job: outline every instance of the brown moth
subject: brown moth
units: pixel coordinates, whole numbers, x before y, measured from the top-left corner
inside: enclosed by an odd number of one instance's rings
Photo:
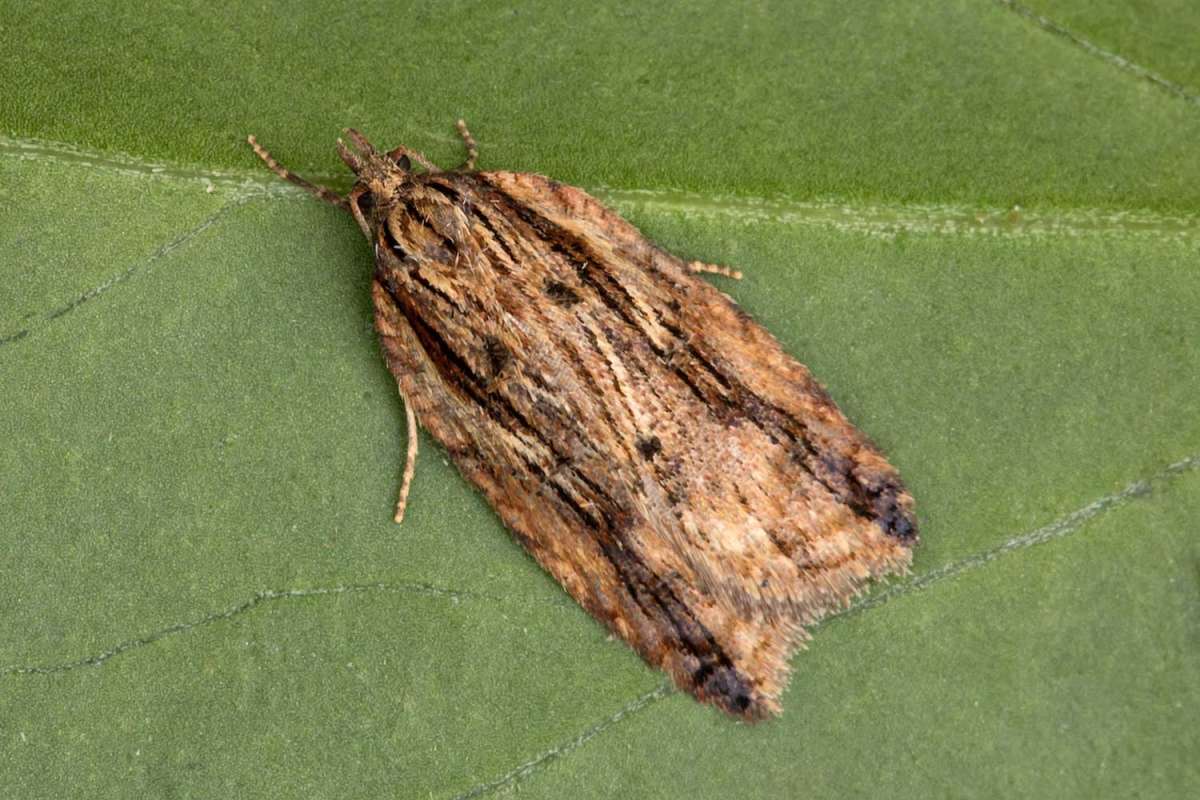
[[[587,611],[693,696],[749,721],[778,713],[792,652],[808,639],[805,627],[847,604],[871,578],[906,570],[917,536],[912,497],[878,449],[844,417],[821,385],[731,299],[695,275],[706,270],[736,276],[728,269],[680,259],[649,242],[630,224],[583,191],[535,174],[475,171],[476,143],[459,120],[469,157],[461,167],[445,172],[405,146],[382,154],[353,129],[337,149],[358,180],[346,198],[287,172],[250,137],[257,154],[279,175],[351,213],[374,249],[374,319],[387,363],[398,383],[408,417],[408,456],[396,514],[402,517],[416,454],[417,420],[442,444],[463,475],[480,489],[520,543]]]

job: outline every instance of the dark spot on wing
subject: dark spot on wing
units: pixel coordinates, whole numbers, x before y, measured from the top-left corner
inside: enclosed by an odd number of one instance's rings
[[[911,509],[911,500],[903,487],[894,476],[883,473],[873,472],[859,476],[851,487],[860,495],[856,500],[867,516],[886,534],[909,546],[915,544],[919,539],[916,519]]]
[[[497,376],[511,359],[511,354],[507,347],[497,338],[492,336],[487,336],[484,340],[484,347],[491,378]]]
[[[692,675],[696,685],[719,705],[735,713],[743,713],[748,709],[752,701],[751,689],[743,677],[731,666],[724,665],[716,666],[705,664]]]
[[[647,437],[640,437],[636,444],[639,451],[645,459],[650,460],[662,450],[662,445],[660,439],[656,436],[651,436]]]
[[[579,303],[581,299],[577,293],[570,287],[558,281],[550,280],[545,284],[545,292],[550,299],[557,304],[564,307],[569,307]]]
[[[917,526],[911,510],[903,507],[897,500],[896,493],[892,491],[884,493],[873,498],[872,507],[876,517],[876,524],[882,529],[884,533],[910,545],[915,543],[917,539]]]

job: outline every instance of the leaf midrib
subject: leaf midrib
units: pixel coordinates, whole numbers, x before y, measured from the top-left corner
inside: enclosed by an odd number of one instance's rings
[[[1200,236],[1200,214],[1167,214],[1144,209],[1109,209],[1089,207],[1066,207],[1004,208],[958,204],[870,203],[838,198],[804,199],[782,195],[770,197],[716,195],[665,187],[612,187],[597,184],[590,190],[615,205],[639,206],[691,215],[719,215],[750,222],[765,220],[784,223],[807,224],[872,233],[903,231],[943,235],[1002,234],[1019,235],[1028,234],[1077,236],[1083,234],[1140,235],[1172,239]],[[0,156],[72,165],[81,168],[179,183],[198,183],[211,188],[272,197],[302,195],[302,191],[261,171],[215,170],[189,165],[144,160],[126,153],[102,153],[51,140],[0,136]],[[347,176],[306,174],[311,181],[339,186],[348,185]]]

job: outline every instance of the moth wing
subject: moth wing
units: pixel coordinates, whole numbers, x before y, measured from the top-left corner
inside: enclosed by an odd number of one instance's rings
[[[915,536],[911,499],[882,455],[848,422],[809,373],[722,293],[690,274],[683,261],[649,243],[634,227],[580,190],[525,173],[434,176],[382,225],[374,295],[377,323],[387,360],[421,421],[485,495],[522,544],[585,608],[693,695],[750,719],[776,712],[791,652],[805,637],[804,626],[848,602],[868,578],[905,568]]]

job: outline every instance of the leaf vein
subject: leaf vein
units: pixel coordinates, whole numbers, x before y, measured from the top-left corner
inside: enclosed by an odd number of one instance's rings
[[[25,340],[29,335],[47,324],[63,317],[88,302],[102,295],[151,267],[157,262],[185,245],[214,225],[235,209],[262,195],[250,193],[240,195],[231,200],[193,227],[175,236],[157,248],[153,253],[105,279],[64,304],[42,314],[37,322],[28,327],[0,336],[0,346]]]
[[[1200,468],[1200,454],[1195,454],[1173,463],[1147,478],[1134,481],[1118,492],[1101,497],[1047,525],[1008,540],[995,547],[948,564],[907,582],[866,597],[838,614],[827,617],[823,623],[852,616],[907,594],[923,590],[929,586],[986,564],[1006,554],[1064,537],[1077,531],[1093,518],[1153,492],[1154,488]],[[261,591],[240,604],[187,621],[175,623],[155,630],[141,637],[124,641],[101,652],[63,663],[46,665],[14,665],[0,668],[0,676],[62,673],[87,666],[99,666],[124,653],[144,647],[171,636],[240,616],[265,603],[290,599],[334,596],[353,593],[386,592],[414,593],[451,599],[472,599],[506,602],[517,600],[527,604],[528,598],[513,598],[439,586],[426,582],[341,584],[335,586]],[[546,603],[562,609],[572,609],[576,607],[556,600]]]
[[[1200,105],[1200,94],[1122,56],[1114,51],[1103,48],[1082,36],[1015,0],[993,0],[999,5],[1037,25],[1053,35],[1060,37],[1083,50],[1089,54],[1137,77],[1152,83],[1165,91],[1193,104]]]
[[[664,683],[653,690],[637,697],[609,716],[594,724],[575,736],[542,752],[492,781],[479,784],[456,796],[452,800],[470,800],[490,793],[521,780],[537,772],[551,762],[570,754],[607,729],[632,716],[661,699],[675,693],[669,684]]]
[[[413,582],[391,583],[377,583],[341,584],[335,586],[259,591],[251,598],[234,606],[189,620],[170,624],[139,637],[126,640],[100,652],[62,663],[42,665],[16,665],[0,668],[0,676],[19,675],[51,675],[70,671],[85,667],[97,667],[121,655],[150,645],[166,638],[241,616],[267,603],[298,599],[381,592],[415,594],[452,600],[487,600],[495,602],[507,602],[514,599],[485,593],[444,587],[428,582]],[[575,606],[548,600],[547,604],[570,610]],[[519,602],[527,605],[530,599],[522,597]]]
[[[1151,495],[1156,487],[1169,482],[1186,473],[1200,468],[1200,454],[1194,454],[1169,465],[1148,478],[1133,481],[1118,492],[1101,497],[1074,511],[1042,527],[1007,540],[997,546],[950,563],[903,583],[868,596],[844,611],[827,617],[825,621],[853,616],[902,596],[922,590],[932,585],[985,565],[1009,553],[1056,540],[1075,533],[1096,517],[1122,506],[1137,498]]]
[[[995,235],[1076,237],[1083,235],[1133,236],[1189,241],[1200,238],[1200,215],[1176,214],[1093,208],[988,208],[948,204],[879,203],[871,204],[834,199],[816,200],[782,196],[768,197],[710,195],[667,188],[621,188],[596,185],[593,192],[622,211],[666,212],[701,218],[722,217],[749,224],[764,223],[812,226],[892,238],[902,232],[949,236]],[[53,161],[141,178],[200,182],[208,186],[230,188],[242,194],[280,198],[305,197],[303,190],[259,172],[220,171],[145,161],[121,153],[103,153],[77,148],[67,143],[0,136],[0,157]],[[309,179],[334,185],[346,182],[346,176],[307,175]]]

